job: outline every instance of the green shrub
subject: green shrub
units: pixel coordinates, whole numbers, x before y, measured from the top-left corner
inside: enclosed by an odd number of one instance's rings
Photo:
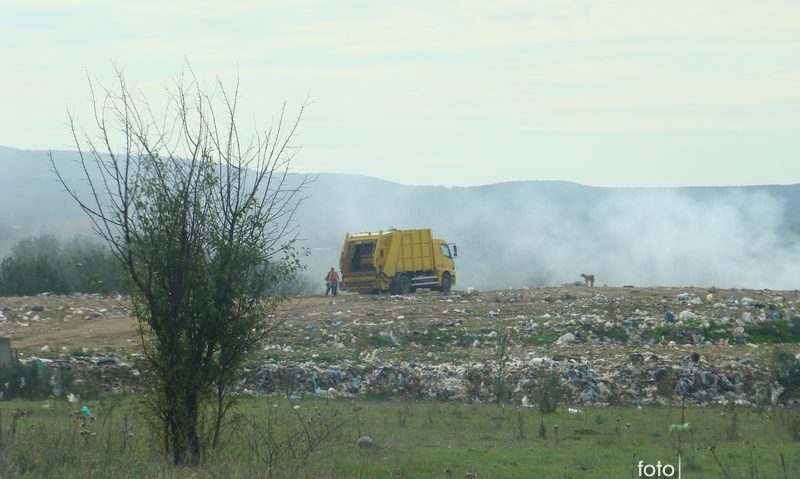
[[[0,399],[14,399],[37,400],[51,397],[62,398],[66,396],[66,390],[72,386],[72,376],[64,369],[52,370],[40,361],[33,361],[26,364],[15,362],[10,365],[0,368]]]
[[[78,236],[64,241],[47,234],[24,239],[14,244],[9,255],[0,261],[0,295],[32,295],[44,292],[50,292],[59,294],[79,292],[88,293],[116,291],[123,291],[123,285],[120,265],[107,248],[87,238]]]
[[[543,373],[526,388],[526,392],[533,400],[539,410],[543,413],[550,413],[555,412],[559,403],[564,401],[567,395],[568,391],[566,387],[562,382],[560,374],[556,371],[549,371]]]
[[[749,337],[750,342],[757,344],[762,343],[796,343],[800,342],[800,331],[795,326],[794,321],[781,320],[776,321],[765,321],[746,326],[745,330]]]
[[[800,390],[800,362],[793,353],[783,350],[777,350],[773,353],[772,364],[772,377],[786,389],[780,397],[787,398],[796,395]]]

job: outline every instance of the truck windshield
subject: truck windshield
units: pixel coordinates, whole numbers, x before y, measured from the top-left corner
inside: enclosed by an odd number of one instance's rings
[[[441,247],[441,251],[443,256],[450,258],[452,258],[452,256],[448,245],[446,244],[442,244]]]

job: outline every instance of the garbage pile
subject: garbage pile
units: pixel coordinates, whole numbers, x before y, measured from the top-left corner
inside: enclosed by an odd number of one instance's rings
[[[753,406],[779,403],[782,388],[772,380],[767,366],[749,358],[733,358],[712,364],[697,353],[656,354],[649,350],[625,355],[591,359],[565,356],[512,358],[505,363],[501,380],[512,390],[511,401],[520,401],[525,393],[524,386],[535,383],[547,370],[557,372],[568,391],[567,403],[599,406],[606,405],[639,405],[677,403]],[[346,396],[398,397],[412,399],[440,399],[478,402],[495,400],[499,367],[496,361],[472,363],[428,363],[383,361],[377,359],[359,364],[350,362],[335,366],[307,362],[285,364],[265,363],[249,373],[241,388],[244,392],[253,393],[287,392],[293,394],[308,394]]]
[[[526,386],[547,371],[557,371],[568,390],[569,403],[599,405],[683,402],[702,404],[772,405],[784,400],[781,387],[771,379],[770,352],[778,346],[799,353],[798,292],[655,288],[573,288],[513,289],[486,293],[376,297],[361,300],[360,309],[349,303],[305,314],[292,326],[302,340],[266,347],[278,356],[254,369],[243,387],[252,392],[292,391],[296,393],[356,395],[473,401],[494,401],[501,361],[503,382],[512,392],[511,401],[522,400]],[[508,348],[504,357],[498,357],[502,347]],[[352,357],[353,348],[360,351],[357,359]]]
[[[134,393],[140,391],[143,386],[141,369],[143,369],[137,362],[126,359],[104,356],[86,357],[63,355],[58,358],[50,358],[33,356],[19,360],[23,365],[37,363],[53,372],[58,372],[58,377],[69,376],[69,383],[73,386],[70,391],[64,390],[65,394],[80,390],[90,389],[95,392],[126,393]],[[54,395],[59,396],[62,385],[52,381]]]
[[[473,290],[449,293],[421,292],[407,296],[341,294],[336,298],[298,298],[275,315],[282,322],[238,387],[241,392],[255,394],[279,392],[296,395],[394,397],[472,401],[495,401],[499,383],[509,392],[508,401],[522,401],[529,389],[546,371],[558,374],[573,405],[605,405],[675,403],[761,405],[788,401],[771,374],[771,354],[777,349],[800,355],[800,291],[739,290],[708,288],[618,288],[569,286],[484,292]],[[4,310],[0,297],[0,325],[26,330],[46,321],[34,319],[36,315],[70,323],[101,325],[107,316],[120,313],[113,302],[91,297],[91,307],[72,299],[60,299],[64,304],[32,298]],[[117,357],[107,351],[89,350],[89,358],[69,357],[73,350],[57,344],[48,344],[49,351],[39,350],[55,367],[68,366],[88,378],[95,376],[111,389],[138,388],[138,368],[129,354]],[[36,299],[43,302],[43,310],[34,310]],[[114,362],[104,363],[100,356],[111,357]],[[90,322],[86,321],[92,313],[101,315]]]

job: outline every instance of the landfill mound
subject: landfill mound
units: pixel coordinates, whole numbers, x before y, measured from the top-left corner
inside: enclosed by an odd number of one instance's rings
[[[777,349],[800,354],[799,291],[739,290],[695,288],[596,288],[573,286],[481,292],[473,290],[445,293],[424,292],[403,296],[342,294],[335,298],[309,297],[291,299],[274,317],[283,324],[258,357],[248,365],[246,377],[239,386],[241,392],[256,394],[280,392],[292,395],[358,396],[469,401],[491,401],[497,398],[522,402],[544,375],[552,371],[562,379],[570,403],[592,405],[643,405],[681,401],[700,404],[766,405],[793,402],[772,376],[771,359]],[[92,379],[111,391],[137,391],[144,368],[135,321],[128,316],[125,298],[90,295],[62,296],[49,295],[26,298],[0,298],[0,334],[10,337],[21,361],[41,361],[50,366],[69,369],[82,379]]]

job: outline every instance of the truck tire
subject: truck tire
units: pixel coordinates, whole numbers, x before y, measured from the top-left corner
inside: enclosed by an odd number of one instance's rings
[[[393,294],[398,294],[402,295],[410,293],[411,289],[411,280],[408,275],[402,274],[397,274],[393,280],[389,291]]]
[[[449,292],[451,288],[452,283],[451,280],[451,276],[449,272],[444,272],[442,276],[441,285],[439,289],[442,292]]]

